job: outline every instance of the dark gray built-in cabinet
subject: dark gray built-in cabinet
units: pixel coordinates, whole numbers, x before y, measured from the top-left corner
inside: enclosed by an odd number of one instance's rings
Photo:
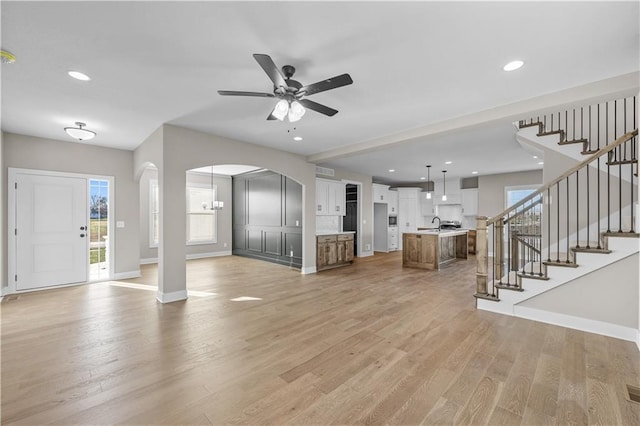
[[[302,185],[289,178],[271,171],[261,171],[233,177],[233,254],[284,264],[300,268],[302,264]]]

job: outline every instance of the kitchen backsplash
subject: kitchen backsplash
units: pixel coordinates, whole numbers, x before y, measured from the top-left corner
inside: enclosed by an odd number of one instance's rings
[[[316,233],[321,233],[342,232],[342,216],[322,216],[318,215],[316,218]]]

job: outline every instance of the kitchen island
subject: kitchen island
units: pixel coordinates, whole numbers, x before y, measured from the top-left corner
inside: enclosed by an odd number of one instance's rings
[[[445,230],[435,230],[425,230],[408,233],[403,233],[403,267],[407,267],[434,270],[439,270],[441,265],[459,259],[467,259],[467,229]]]

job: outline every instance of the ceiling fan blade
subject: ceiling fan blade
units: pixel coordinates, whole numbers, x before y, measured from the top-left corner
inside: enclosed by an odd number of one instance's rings
[[[268,93],[255,92],[235,91],[230,91],[220,90],[218,91],[219,95],[228,96],[241,96],[262,97],[275,97],[274,94]]]
[[[277,119],[271,112],[267,118],[267,120],[277,120]]]
[[[338,76],[305,86],[304,86],[299,90],[304,92],[305,95],[309,95],[340,87],[352,84],[353,82],[349,74],[343,74]]]
[[[339,112],[336,110],[308,99],[302,99],[298,101],[303,105],[303,106],[307,108],[328,116],[332,116]]]
[[[273,82],[275,87],[283,87],[287,88],[288,86],[282,74],[271,58],[271,57],[265,54],[254,54],[253,56],[269,77]]]

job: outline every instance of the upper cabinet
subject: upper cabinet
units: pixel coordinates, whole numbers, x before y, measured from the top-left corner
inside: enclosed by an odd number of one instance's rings
[[[372,190],[373,196],[372,198],[374,203],[383,203],[388,204],[389,194],[389,186],[380,184],[372,183]]]
[[[398,192],[396,191],[392,191],[388,190],[387,192],[388,206],[388,214],[393,215],[397,215],[398,213]]]
[[[322,179],[316,179],[316,215],[325,215],[342,216],[346,215],[346,184],[342,182]]]
[[[462,197],[462,212],[464,216],[476,216],[478,212],[478,189],[464,189],[461,191]]]

